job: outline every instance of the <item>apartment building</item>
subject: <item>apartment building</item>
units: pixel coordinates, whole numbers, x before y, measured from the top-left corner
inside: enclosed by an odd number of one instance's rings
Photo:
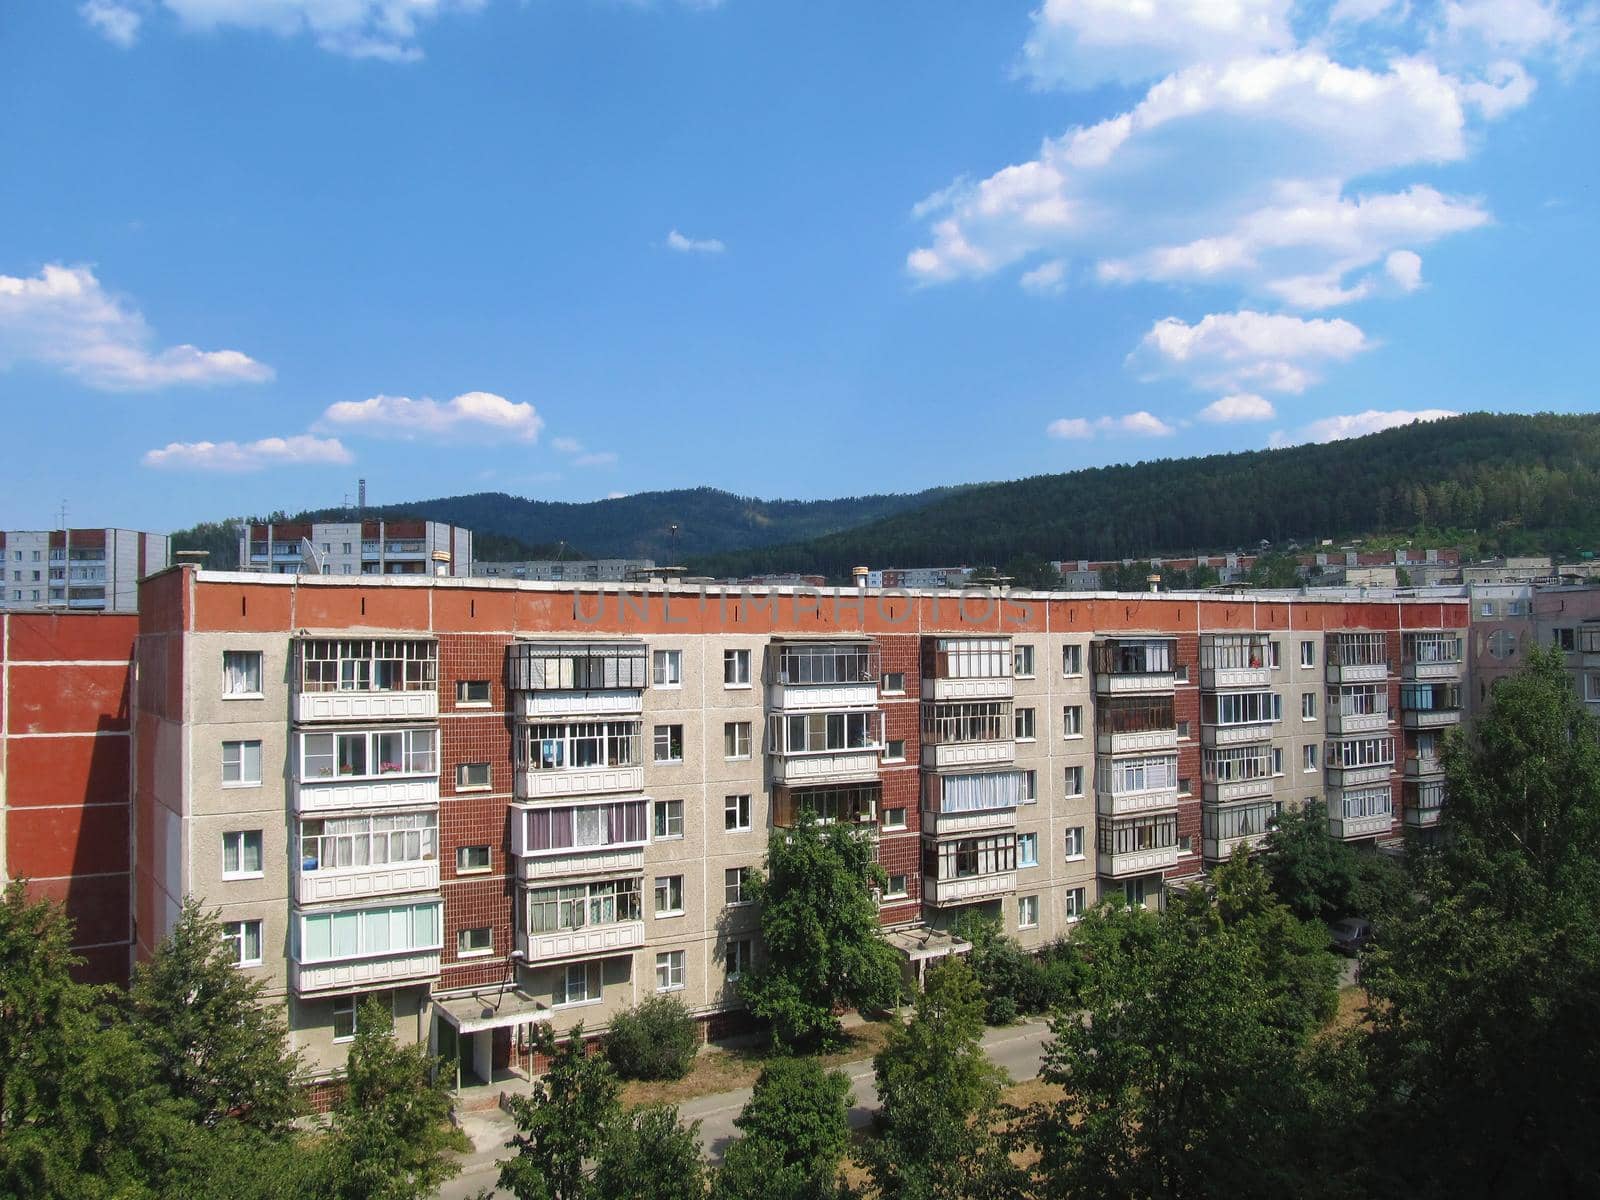
[[[118,528],[0,532],[0,551],[3,555],[3,583],[0,587],[0,610],[133,613],[137,609],[137,583],[144,576],[166,568],[171,562],[170,538],[166,535]]]
[[[653,559],[612,558],[607,559],[522,560],[518,561],[476,561],[471,564],[471,575],[480,577],[538,581],[577,582],[621,582],[646,576],[657,567]]]
[[[131,804],[130,670],[138,623],[134,615],[36,612],[0,613],[0,881],[25,879],[30,897],[59,901],[75,923],[72,951],[85,961],[79,976],[93,982],[126,982],[130,962]]]
[[[1472,684],[1469,690],[1469,709],[1475,713],[1483,708],[1498,681],[1520,669],[1531,645],[1555,646],[1562,650],[1575,689],[1593,712],[1600,713],[1600,587],[1593,584],[1536,585],[1527,583],[1485,583],[1470,587]]]
[[[366,575],[441,575],[465,578],[472,570],[472,531],[436,521],[379,519],[344,522],[284,522],[245,525],[240,534],[238,559],[241,569],[283,574]]]
[[[1459,663],[1466,608],[1460,601],[1237,596],[709,588],[546,584],[477,579],[255,575],[183,567],[145,583],[135,694],[135,910],[141,955],[158,943],[189,892],[222,911],[241,969],[257,972],[286,1007],[295,1042],[322,1071],[339,1070],[363,993],[386,995],[397,1030],[456,1061],[464,1079],[525,1067],[532,1022],[601,1029],[615,1012],[659,991],[675,994],[716,1028],[738,1019],[737,977],[762,959],[758,919],[745,889],[772,832],[804,810],[868,831],[887,877],[879,912],[910,973],[964,912],[980,904],[1027,946],[1054,940],[1105,894],[1157,906],[1168,887],[1259,838],[1280,805],[1327,796],[1335,834],[1355,841],[1395,837],[1401,829],[1400,687],[1410,661]]]

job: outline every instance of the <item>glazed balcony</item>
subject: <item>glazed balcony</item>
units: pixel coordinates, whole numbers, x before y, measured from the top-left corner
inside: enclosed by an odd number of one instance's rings
[[[307,638],[296,639],[294,719],[301,723],[413,720],[436,720],[439,711],[437,681],[437,643],[431,640],[394,638]]]
[[[778,642],[769,648],[765,673],[769,708],[784,713],[826,710],[868,709],[877,706],[882,657],[878,647],[869,641],[821,641],[802,640]]]
[[[430,982],[440,976],[441,949],[434,949],[388,954],[353,960],[307,964],[290,961],[290,986],[298,996],[306,996]]]
[[[642,791],[643,769],[640,753],[642,722],[635,720],[558,720],[521,725],[515,740],[516,769],[513,777],[514,793],[520,801],[593,796]]]
[[[1156,814],[1116,820],[1103,816],[1097,821],[1097,873],[1106,878],[1126,878],[1164,870],[1176,864],[1178,855],[1176,814]]]
[[[421,861],[389,863],[367,867],[319,868],[304,860],[295,872],[295,901],[300,905],[355,901],[416,892],[436,892],[440,884],[440,868],[436,858]]]
[[[1453,682],[1461,680],[1464,668],[1463,639],[1455,633],[1406,633],[1402,640],[1402,678],[1409,681],[1432,681]]]
[[[1014,829],[1018,805],[1032,802],[1029,773],[1021,771],[996,771],[970,774],[928,775],[923,777],[922,819],[924,830],[936,836],[941,836],[987,830]]]
[[[1104,816],[1120,817],[1175,808],[1178,802],[1176,756],[1161,756],[1149,761],[1102,759],[1097,762],[1095,786],[1098,813]]]
[[[634,799],[590,804],[556,805],[512,805],[510,811],[511,850],[518,878],[528,881],[603,874],[615,877],[643,874],[645,847],[648,843],[648,800]]]
[[[1014,696],[1014,654],[1010,638],[937,637],[924,639],[922,647],[922,700],[929,701],[1008,700]]]
[[[523,952],[526,962],[531,965],[581,958],[600,957],[626,953],[644,945],[646,925],[642,919],[608,924],[588,926],[573,930],[547,933],[535,933],[519,928],[516,947]]]
[[[1344,713],[1336,711],[1330,711],[1326,719],[1326,733],[1335,736],[1343,736],[1367,733],[1382,733],[1388,729],[1390,717],[1388,710],[1374,713]]]
[[[1328,634],[1326,644],[1326,681],[1330,684],[1372,683],[1385,681],[1389,676],[1388,634],[1378,632]]]
[[[1270,685],[1272,672],[1270,667],[1271,639],[1265,634],[1203,634],[1200,641],[1200,683],[1203,690],[1266,688]]]
[[[1386,835],[1392,827],[1392,813],[1366,816],[1348,817],[1329,815],[1330,834],[1334,839],[1344,841],[1359,840]]]
[[[1015,870],[991,874],[941,880],[925,876],[923,882],[923,901],[936,907],[959,906],[1015,893],[1017,882]]]
[[[1118,638],[1096,641],[1092,647],[1095,690],[1098,695],[1109,696],[1171,692],[1175,687],[1175,638]]]

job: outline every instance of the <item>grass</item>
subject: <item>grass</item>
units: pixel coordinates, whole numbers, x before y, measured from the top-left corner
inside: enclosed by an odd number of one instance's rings
[[[753,1046],[708,1046],[698,1054],[689,1074],[682,1079],[669,1081],[630,1081],[623,1086],[621,1097],[623,1107],[630,1109],[649,1104],[680,1104],[696,1098],[753,1086],[763,1067],[776,1056],[763,1041]],[[883,1048],[891,1026],[890,1021],[872,1021],[846,1030],[842,1045],[817,1058],[822,1065],[829,1068],[872,1058]]]
[[[1333,1016],[1320,1032],[1321,1037],[1347,1031],[1370,1023],[1366,1010],[1369,1000],[1367,992],[1357,984],[1339,989],[1336,1011]]]

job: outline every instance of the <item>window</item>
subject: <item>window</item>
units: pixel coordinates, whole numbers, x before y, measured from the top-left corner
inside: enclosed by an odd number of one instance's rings
[[[228,832],[223,835],[223,878],[240,878],[259,877],[263,874],[262,857],[262,830]]]
[[[1082,675],[1082,648],[1081,644],[1063,646],[1063,674],[1070,676]]]
[[[751,796],[747,794],[725,796],[724,813],[725,831],[748,832],[752,827],[752,815]]]
[[[357,1029],[360,996],[352,996],[335,997],[332,1003],[333,1021],[333,1041],[338,1042],[347,1042],[353,1040]]]
[[[659,763],[683,763],[683,726],[679,724],[654,726],[654,762]]]
[[[1018,677],[1031,678],[1035,675],[1034,658],[1034,647],[1030,644],[1019,644],[1013,646],[1013,674]]]
[[[653,681],[655,686],[665,688],[677,688],[682,686],[681,666],[682,662],[682,652],[678,650],[655,650],[653,654]]]
[[[1018,929],[1024,929],[1037,928],[1039,921],[1039,904],[1037,895],[1023,896],[1018,898]]]
[[[477,846],[459,846],[456,851],[456,870],[459,875],[489,871],[491,867],[491,848],[487,844]]]
[[[530,725],[516,738],[515,749],[518,767],[528,770],[551,770],[609,768],[640,765],[639,742],[641,721],[573,721]]]
[[[1082,860],[1085,856],[1084,839],[1085,827],[1070,827],[1065,830],[1065,857],[1069,860]]]
[[[460,680],[456,686],[456,703],[460,706],[488,706],[491,701],[490,682],[486,680]]]
[[[1553,629],[1553,645],[1565,652],[1576,652],[1576,629],[1571,627]]]
[[[1111,696],[1097,706],[1097,722],[1100,734],[1145,733],[1159,731],[1176,731],[1177,725],[1174,710],[1174,696],[1169,694],[1148,696]]]
[[[752,753],[752,726],[750,722],[727,722],[724,727],[724,755],[727,760],[749,759]]]
[[[941,679],[1009,678],[1014,659],[1009,638],[938,638],[933,643],[924,643],[923,672],[925,677]]]
[[[1275,670],[1281,668],[1281,642],[1277,641],[1271,641],[1268,646],[1268,661],[1270,668]]]
[[[923,842],[923,872],[937,880],[950,880],[997,874],[1016,870],[1016,839],[1013,834],[968,838],[943,843]]]
[[[224,676],[223,695],[238,697],[262,695],[262,651],[224,651],[223,656],[223,670]]]
[[[1080,764],[1065,768],[1065,796],[1070,797],[1077,797],[1083,795],[1083,768]]]
[[[1094,667],[1097,674],[1108,675],[1164,675],[1174,671],[1174,640],[1153,638],[1116,638],[1094,643]]]
[[[786,645],[779,652],[774,682],[782,684],[866,683],[878,679],[881,669],[877,649],[864,641],[835,644],[825,643]]]
[[[527,853],[600,849],[608,846],[643,845],[648,841],[646,802],[641,799],[593,802],[579,806],[543,807],[517,812],[516,819],[523,822]]]
[[[225,786],[252,786],[261,784],[261,741],[223,741],[222,746],[222,781]]]
[[[1037,770],[1026,770],[1021,773],[1022,777],[1020,793],[1018,799],[1020,803],[1029,804],[1036,803],[1038,798],[1037,783]]]
[[[731,906],[746,903],[745,889],[747,884],[749,868],[745,867],[726,868],[724,872],[725,882],[725,903]]]
[[[388,729],[345,733],[323,732],[300,734],[301,761],[299,778],[303,781],[338,778],[373,778],[394,774],[430,775],[438,771],[435,754],[437,729]]]
[[[1079,920],[1084,914],[1086,910],[1086,889],[1081,887],[1067,889],[1064,894],[1064,909],[1066,920],[1071,923]]]
[[[1179,794],[1187,796],[1193,794],[1192,785],[1192,777],[1179,777],[1178,784]]]
[[[493,939],[491,926],[459,930],[457,937],[457,958],[485,956],[493,953]]]
[[[748,972],[752,964],[752,940],[747,938],[729,940],[727,944],[725,960],[727,979],[736,980]]]
[[[1016,740],[1022,740],[1031,741],[1035,739],[1035,709],[1031,707],[1019,707],[1014,710],[1014,730]]]
[[[599,975],[600,963],[574,963],[567,965],[557,980],[552,1000],[555,1006],[568,1006],[596,1002],[602,998]]]
[[[923,704],[922,733],[924,743],[941,744],[1006,740],[1015,734],[1012,706],[1009,700]]]
[[[684,835],[684,806],[682,800],[656,800],[654,804],[654,837],[659,840],[670,839],[681,839]]]
[[[1304,720],[1314,720],[1317,714],[1316,695],[1313,691],[1302,693],[1301,713]]]
[[[360,870],[393,863],[430,861],[436,856],[437,812],[421,812],[376,812],[349,816],[306,819],[300,822],[300,871]]]
[[[1300,667],[1313,667],[1315,663],[1315,643],[1310,640],[1301,640],[1300,645]]]
[[[1356,769],[1374,766],[1392,766],[1395,761],[1395,741],[1392,736],[1331,741],[1327,744],[1326,763],[1330,768],[1343,769]],[[1431,746],[1434,740],[1430,735],[1418,734],[1415,744],[1418,754],[1422,756],[1424,744]]]
[[[298,643],[300,659],[300,691],[307,692],[350,691],[431,691],[437,687],[437,646],[435,642],[397,639],[312,639]]]
[[[262,965],[262,920],[247,920],[224,923],[222,927],[223,940],[233,964],[236,968]]]
[[[1272,772],[1274,776],[1281,776],[1284,772],[1283,752],[1281,747],[1275,746],[1271,750],[1272,768]]]
[[[395,904],[366,909],[300,913],[295,961],[305,964],[352,960],[361,958],[426,950],[438,950],[441,946],[442,903],[438,899],[407,904]]]
[[[905,690],[905,677],[903,672],[890,672],[883,675],[883,691],[887,694],[903,694]]]
[[[1480,608],[1480,616],[1487,618],[1495,616],[1495,604],[1491,601],[1486,601],[1481,603]]]
[[[1083,709],[1081,705],[1064,706],[1063,713],[1063,735],[1067,738],[1083,737]]]
[[[886,808],[883,813],[882,828],[886,830],[898,830],[906,828],[906,809],[902,807]],[[1591,676],[1591,679],[1600,679],[1600,676]]]
[[[1214,726],[1232,726],[1264,723],[1274,720],[1281,711],[1281,700],[1275,693],[1267,691],[1207,693],[1202,695],[1201,714],[1202,724]]]
[[[1097,848],[1101,854],[1121,855],[1138,854],[1159,849],[1176,848],[1178,836],[1176,814],[1145,816],[1122,820],[1101,817],[1098,825]]]
[[[750,651],[746,649],[730,649],[723,652],[724,687],[745,687],[750,685]]]
[[[526,893],[526,928],[530,934],[566,933],[590,927],[605,927],[642,920],[641,881],[637,879],[614,879],[534,889]]]
[[[656,877],[654,885],[654,896],[655,916],[659,917],[683,915],[684,911],[684,876],[680,875]]]
[[[1302,770],[1307,771],[1313,771],[1317,769],[1317,747],[1313,744],[1309,744],[1302,747]]]
[[[460,791],[489,789],[491,785],[491,768],[489,763],[459,763],[456,770],[456,790]]]
[[[1189,669],[1188,664],[1184,663],[1175,664],[1174,671],[1174,679],[1175,683],[1187,683],[1189,679]]]
[[[883,894],[885,899],[896,899],[903,898],[907,895],[908,879],[907,874],[889,874],[887,891]]]
[[[1192,735],[1192,728],[1190,720],[1182,720],[1177,722],[1176,732],[1179,740],[1189,740]]]
[[[1036,833],[1023,833],[1017,835],[1017,854],[1019,867],[1038,867],[1038,838]]]
[[[886,762],[905,762],[906,748],[905,739],[889,739],[886,744],[884,758]]]
[[[1100,758],[1097,763],[1096,786],[1100,791],[1113,794],[1123,794],[1167,789],[1176,787],[1178,763],[1177,754],[1115,759]]]
[[[661,992],[680,990],[685,987],[685,951],[676,950],[656,954],[656,991]]]

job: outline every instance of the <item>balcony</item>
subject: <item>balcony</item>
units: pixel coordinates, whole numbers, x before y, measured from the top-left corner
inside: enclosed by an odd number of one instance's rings
[[[1010,699],[1014,697],[1015,691],[1014,679],[1009,675],[998,677],[962,678],[923,678],[921,695],[924,701],[944,701]]]
[[[776,643],[768,652],[766,675],[769,708],[788,713],[807,711],[874,708],[878,701],[878,685],[881,669],[881,656],[877,646],[867,641],[801,641]]]
[[[307,869],[303,866],[295,872],[295,901],[301,905],[366,899],[400,893],[438,891],[441,872],[436,858],[424,861],[396,863],[364,868]]]
[[[643,791],[643,766],[611,766],[556,769],[532,769],[523,765],[514,774],[514,794],[520,800],[539,800],[606,795],[617,793],[637,793]]]
[[[878,702],[878,686],[875,680],[868,682],[801,683],[769,683],[768,688],[768,701],[771,709],[782,712],[802,712],[816,710],[867,708],[874,707]]]
[[[641,716],[643,709],[642,690],[626,689],[607,689],[603,690],[563,690],[519,691],[513,692],[516,717],[524,721],[539,721],[569,717],[578,718],[612,716]]]
[[[1017,813],[1015,808],[1000,808],[996,809],[943,813],[925,810],[922,815],[923,830],[936,837],[954,835],[991,830],[1011,831],[1016,826]]]
[[[1455,632],[1403,634],[1401,676],[1408,681],[1420,681],[1459,682],[1463,668],[1463,640]]]
[[[1325,768],[1325,784],[1330,789],[1336,789],[1385,783],[1389,781],[1394,768],[1392,764],[1374,764],[1347,767],[1330,764]]]
[[[950,770],[1009,764],[1015,759],[1015,740],[1003,740],[923,744],[921,752],[922,768],[932,770]]]
[[[873,745],[868,747],[823,751],[768,754],[773,783],[792,787],[812,784],[868,782],[878,779],[880,748]]]
[[[593,850],[578,850],[530,852],[513,847],[518,879],[530,882],[591,875],[603,875],[613,877],[642,874],[644,870],[644,846],[607,847]]]
[[[1266,832],[1260,832],[1225,838],[1204,837],[1202,846],[1204,859],[1209,863],[1226,861],[1240,847],[1253,851],[1263,845],[1267,836]]]
[[[1402,725],[1408,729],[1438,729],[1458,724],[1461,719],[1460,709],[1446,709],[1415,710],[1407,709],[1402,711]]]
[[[1269,798],[1275,794],[1276,785],[1281,776],[1265,775],[1255,778],[1222,782],[1204,782],[1202,789],[1203,802],[1208,805],[1223,804],[1257,798]]]
[[[548,933],[531,933],[522,928],[517,931],[517,949],[521,950],[529,964],[552,962],[566,959],[605,956],[626,952],[645,945],[645,922],[641,920],[585,927],[580,929]]]
[[[1269,741],[1275,724],[1271,719],[1257,722],[1223,725],[1201,724],[1201,744],[1207,747],[1234,746]]]
[[[1095,674],[1095,690],[1098,695],[1121,695],[1170,692],[1175,689],[1175,675],[1171,670],[1166,672]]]
[[[1457,682],[1461,681],[1464,664],[1462,660],[1446,661],[1419,661],[1407,659],[1402,663],[1401,677],[1407,681],[1430,682]]]
[[[1200,644],[1200,683],[1203,690],[1246,689],[1263,689],[1270,686],[1272,674],[1270,664],[1271,638],[1260,634],[1213,634],[1202,636]]]
[[[290,960],[290,985],[297,995],[303,996],[333,992],[344,992],[410,983],[424,983],[437,978],[440,974],[441,954],[439,948],[365,957],[360,959],[308,964]]]
[[[964,701],[1009,700],[1014,696],[1014,656],[1010,637],[939,637],[924,640],[922,648],[921,694],[924,701]]]
[[[1131,732],[1098,732],[1096,743],[1097,752],[1106,755],[1170,751],[1176,750],[1178,742],[1176,727],[1169,729],[1143,730]]]
[[[1327,733],[1334,736],[1340,736],[1364,733],[1381,733],[1388,729],[1390,715],[1387,711],[1375,713],[1342,713],[1330,711],[1326,719]]]
[[[1178,848],[1175,844],[1167,847],[1138,850],[1122,853],[1100,850],[1097,854],[1097,873],[1101,876],[1115,879],[1142,875],[1162,871],[1175,865],[1178,857]]]
[[[1392,814],[1380,814],[1371,816],[1349,817],[1330,815],[1329,819],[1330,835],[1336,840],[1349,841],[1381,836],[1389,832],[1392,825]]]
[[[1403,772],[1405,780],[1428,780],[1442,777],[1444,772],[1442,761],[1438,756],[1409,755],[1405,758]]]
[[[296,694],[294,719],[301,723],[329,721],[422,720],[435,720],[438,715],[438,692],[430,688],[425,690],[401,691],[301,691]]]
[[[394,806],[417,807],[437,806],[440,796],[438,775],[392,775],[388,776],[353,778],[331,777],[301,780],[295,783],[295,811],[301,814]]]
[[[1326,681],[1330,684],[1341,684],[1382,682],[1388,679],[1388,662],[1364,663],[1345,665],[1329,661],[1326,672]]]
[[[1140,788],[1126,788],[1118,786],[1103,786],[1096,782],[1097,811],[1104,816],[1128,816],[1176,807],[1178,800],[1178,791],[1175,781],[1172,785]],[[1104,773],[1097,771],[1097,776]]]
[[[1431,828],[1437,826],[1441,821],[1442,807],[1431,807],[1427,808],[1407,807],[1404,816],[1405,824],[1412,828]]]
[[[1016,873],[1012,871],[994,874],[942,880],[923,876],[923,898],[925,902],[939,907],[963,905],[1011,893],[1016,890]]]

